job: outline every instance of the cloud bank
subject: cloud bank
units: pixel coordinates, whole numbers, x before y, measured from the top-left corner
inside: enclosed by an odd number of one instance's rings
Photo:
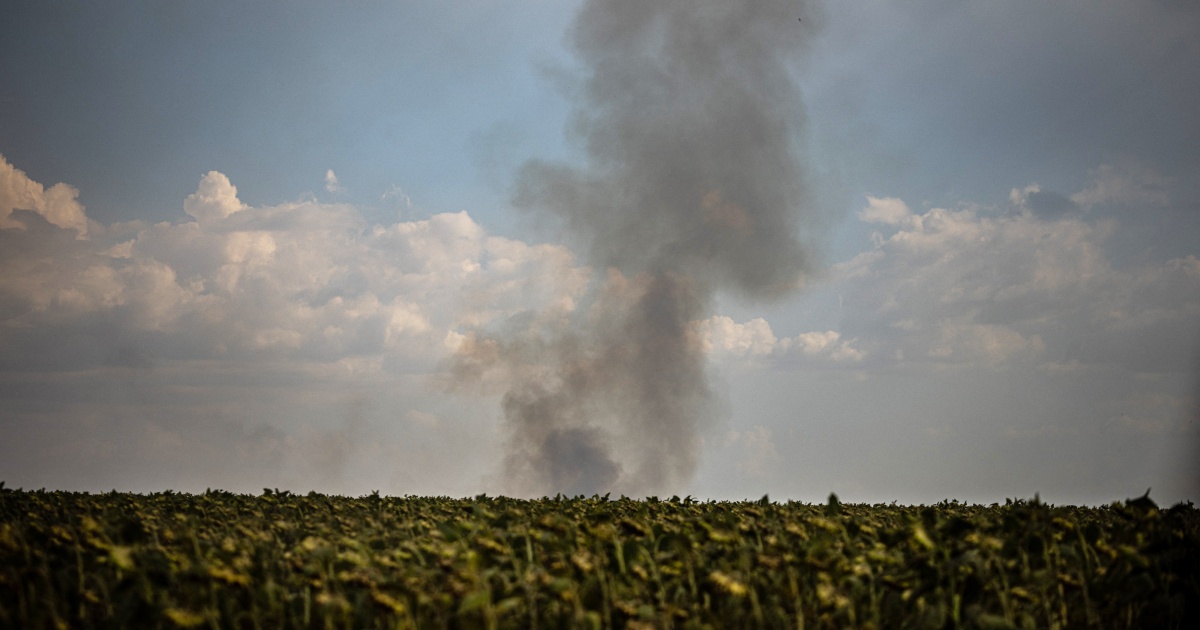
[[[985,502],[1040,492],[1053,501],[1103,503],[1151,486],[1164,503],[1194,498],[1200,491],[1196,454],[1200,451],[1200,260],[1195,253],[1164,257],[1141,232],[1115,217],[1151,220],[1168,205],[1190,204],[1152,173],[1119,165],[1097,167],[1080,192],[1060,193],[1031,184],[1014,188],[1007,204],[961,203],[952,207],[915,208],[899,198],[867,197],[856,218],[872,230],[864,251],[831,267],[814,291],[830,306],[829,329],[783,334],[762,317],[741,321],[718,315],[696,324],[705,347],[731,384],[733,409],[755,408],[755,415],[735,414],[725,440],[706,436],[707,464],[698,481],[719,496],[743,497],[769,491],[772,496],[817,495],[825,487],[864,501],[933,501],[966,495]]]
[[[96,490],[224,487],[247,492],[270,486],[345,492],[512,492],[512,426],[497,424],[493,404],[537,410],[579,392],[636,391],[646,338],[635,335],[665,280],[652,274],[594,273],[563,246],[530,244],[491,235],[464,212],[373,226],[352,206],[307,200],[262,207],[244,204],[230,180],[216,170],[203,175],[173,222],[103,224],[88,220],[75,190],[63,183],[46,188],[3,160],[7,214],[0,238],[0,475],[14,485],[34,484]],[[1161,203],[1170,189],[1102,165],[1081,192],[1052,195],[1072,202],[1047,209],[1034,184],[1014,188],[1008,205],[916,209],[897,198],[868,197],[857,218],[875,229],[864,252],[831,267],[817,290],[840,297],[838,325],[783,333],[761,316],[742,321],[690,307],[672,315],[697,382],[707,384],[713,369],[734,381],[733,404],[705,395],[696,399],[733,412],[730,426],[695,425],[693,453],[678,478],[695,466],[699,491],[802,494],[789,478],[821,486],[811,490],[887,488],[887,478],[869,477],[875,465],[927,476],[954,463],[927,453],[911,461],[895,458],[952,443],[981,445],[970,466],[928,483],[987,476],[961,492],[1011,488],[1027,472],[1081,495],[1099,500],[1095,480],[1133,480],[1188,497],[1190,469],[1168,446],[1195,444],[1197,413],[1194,378],[1200,305],[1200,258],[1114,257],[1112,244],[1124,228],[1104,207]],[[526,461],[557,480],[622,479],[639,460],[607,454],[646,437],[628,426],[645,401],[587,395],[566,424],[543,445],[562,458]],[[665,304],[688,304],[677,277]],[[828,432],[859,431],[845,444]],[[858,452],[874,454],[851,470]],[[854,428],[875,417],[870,431]]]
[[[989,365],[1117,365],[1144,373],[1185,372],[1192,369],[1196,323],[1200,318],[1200,262],[1195,255],[1128,265],[1115,265],[1105,245],[1122,227],[1113,219],[1088,217],[1084,211],[1112,169],[1100,168],[1097,181],[1075,196],[1056,195],[1051,203],[1036,184],[1012,191],[1010,208],[988,208],[973,204],[915,212],[899,199],[869,197],[859,218],[879,228],[872,236],[875,247],[833,268],[845,297],[846,328],[861,338],[864,350],[878,361],[895,363],[963,363]],[[1152,204],[1157,194],[1130,190],[1107,196],[1109,202]]]
[[[466,213],[438,214],[426,220],[369,226],[352,207],[307,201],[253,208],[242,203],[227,176],[213,170],[202,177],[197,191],[186,198],[183,209],[192,221],[149,225],[139,222],[88,226],[88,240],[77,239],[79,221],[57,226],[40,211],[11,213],[10,221],[21,225],[0,231],[5,243],[0,259],[5,310],[5,363],[12,368],[36,363],[57,369],[81,369],[142,355],[148,360],[291,360],[323,362],[370,356],[397,359],[397,370],[438,359],[447,334],[460,326],[480,325],[524,311],[568,311],[587,280],[587,270],[577,267],[565,247],[531,245],[486,234]],[[110,335],[91,337],[60,353],[36,352],[34,340],[87,328],[101,319],[114,329]]]
[[[99,469],[141,459],[147,476],[172,457],[145,454],[173,452],[200,479],[222,469],[244,471],[238,476],[215,475],[244,487],[256,474],[287,486],[338,487],[347,480],[335,473],[376,438],[350,426],[373,422],[450,438],[462,424],[439,425],[436,409],[447,406],[428,395],[440,367],[468,330],[519,318],[552,320],[570,312],[591,275],[567,249],[491,236],[466,213],[437,214],[423,220],[370,226],[352,206],[303,201],[251,208],[238,198],[236,187],[220,171],[207,172],[184,202],[179,222],[102,224],[87,221],[74,189],[61,183],[47,190],[1,160],[6,218],[0,229],[0,370],[6,419],[3,425],[8,480],[55,466],[52,454],[28,448],[31,443],[65,454],[93,439],[113,452],[80,459]],[[409,456],[379,462],[383,478],[417,469]],[[143,477],[130,482],[124,472],[116,477],[149,489],[161,486]],[[379,408],[380,396],[398,409]],[[169,477],[177,488],[183,473]],[[243,462],[236,453],[256,453]],[[29,459],[47,461],[20,468]]]

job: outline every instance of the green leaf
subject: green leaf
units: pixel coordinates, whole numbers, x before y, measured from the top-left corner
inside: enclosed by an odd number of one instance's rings
[[[485,590],[478,590],[467,594],[461,602],[458,611],[459,614],[467,614],[481,609],[487,607],[490,603],[490,593]]]

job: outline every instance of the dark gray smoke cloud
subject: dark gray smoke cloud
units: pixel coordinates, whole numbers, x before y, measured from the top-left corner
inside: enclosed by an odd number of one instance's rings
[[[700,444],[699,431],[717,412],[693,322],[706,316],[714,290],[725,289],[749,298],[773,298],[797,286],[807,258],[797,235],[805,204],[804,172],[795,145],[803,120],[803,108],[789,71],[816,20],[797,1],[672,1],[594,0],[583,5],[570,37],[586,70],[577,90],[571,129],[587,153],[584,167],[532,159],[518,173],[514,203],[542,217],[554,217],[586,247],[591,261],[611,270],[589,309],[554,338],[511,335],[466,344],[459,358],[460,374],[490,363],[509,375],[503,409],[512,434],[505,472],[510,491],[527,494],[664,493],[679,489],[694,472]]]

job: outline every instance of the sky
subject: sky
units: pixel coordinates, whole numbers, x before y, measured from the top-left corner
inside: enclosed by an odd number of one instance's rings
[[[775,500],[926,503],[1034,497],[1056,504],[1101,504],[1150,493],[1161,504],[1200,500],[1200,123],[1200,8],[1190,2],[882,2],[665,3],[643,15],[616,1],[410,2],[355,3],[11,2],[0,4],[0,479],[9,487],[97,491],[310,490],[341,494],[435,495],[600,493]]]

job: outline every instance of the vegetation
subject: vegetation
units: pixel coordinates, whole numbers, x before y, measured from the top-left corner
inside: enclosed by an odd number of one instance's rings
[[[521,500],[480,496],[473,499],[368,496],[351,498],[266,490],[260,497],[213,491],[200,495],[167,492],[150,495],[12,491],[0,488],[0,627],[436,628],[879,627],[949,628],[1200,627],[1200,513],[1189,503],[1161,511],[1146,497],[1099,508],[1050,506],[1033,499],[988,507],[947,502],[931,506],[829,504],[672,500],[610,500],[606,497]]]

